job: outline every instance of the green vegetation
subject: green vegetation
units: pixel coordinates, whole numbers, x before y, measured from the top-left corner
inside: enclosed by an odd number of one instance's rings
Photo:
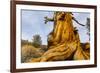
[[[41,47],[42,43],[42,41],[40,35],[34,35],[32,41],[32,45],[37,48]]]

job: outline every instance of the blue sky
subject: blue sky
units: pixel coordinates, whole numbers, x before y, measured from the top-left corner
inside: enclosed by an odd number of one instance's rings
[[[21,26],[22,30],[21,32],[22,34],[22,38],[21,36],[22,39],[32,41],[33,34],[34,35],[39,34],[40,35],[42,40],[42,44],[45,44],[46,46],[47,42],[47,36],[53,29],[53,22],[48,22],[46,25],[44,22],[44,17],[47,16],[52,18],[53,16],[53,12],[47,11],[42,11],[28,10],[22,10],[21,13],[21,22],[22,28]],[[80,36],[81,42],[85,42],[89,41],[89,36],[85,33],[87,33],[86,27],[83,27],[79,25],[73,21],[73,25],[77,27],[79,31],[78,31]],[[81,23],[85,25],[86,23],[86,18],[91,16],[88,16],[91,14],[87,13],[74,13],[76,12],[73,13],[75,18]]]

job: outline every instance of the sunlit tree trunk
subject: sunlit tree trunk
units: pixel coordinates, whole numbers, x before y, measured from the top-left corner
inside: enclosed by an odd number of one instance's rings
[[[57,12],[54,18],[54,26],[53,31],[49,34],[48,41],[48,48],[49,50],[44,53],[41,57],[35,60],[33,58],[32,62],[39,61],[39,62],[54,61],[69,60],[82,60],[89,59],[89,57],[83,50],[81,46],[80,41],[79,35],[78,33],[73,26],[72,18],[73,20],[73,18],[71,13],[69,12]]]

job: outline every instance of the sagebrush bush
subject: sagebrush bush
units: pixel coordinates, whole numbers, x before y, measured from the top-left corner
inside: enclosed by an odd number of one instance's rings
[[[43,53],[43,51],[39,48],[35,48],[34,46],[30,45],[24,45],[23,47],[22,45],[21,54],[21,62],[27,62],[29,59],[34,58],[40,57]]]

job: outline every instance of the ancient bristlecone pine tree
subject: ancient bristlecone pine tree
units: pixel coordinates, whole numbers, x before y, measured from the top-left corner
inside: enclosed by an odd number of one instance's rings
[[[48,51],[45,52],[41,57],[36,59],[32,59],[31,62],[39,62],[54,61],[69,60],[82,60],[89,59],[89,53],[84,53],[86,52],[82,49],[80,41],[79,35],[77,31],[73,26],[73,24],[72,20],[74,20],[78,23],[73,16],[73,14],[69,12],[55,12],[54,14],[54,18],[52,19],[47,18],[47,17],[45,18],[51,21],[54,21],[54,26],[53,30],[48,36]],[[83,26],[85,25],[79,24]]]

